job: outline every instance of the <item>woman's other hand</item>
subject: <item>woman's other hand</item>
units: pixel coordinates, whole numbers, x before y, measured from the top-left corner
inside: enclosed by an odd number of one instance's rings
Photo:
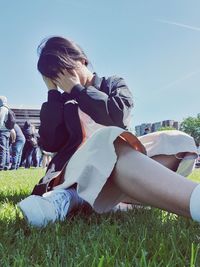
[[[58,74],[58,78],[56,80],[56,84],[64,91],[68,93],[70,93],[72,89],[75,85],[80,84],[80,80],[78,75],[76,71],[75,70],[71,70],[69,73],[66,69],[62,71],[64,72]]]
[[[53,82],[50,78],[43,76],[42,76],[45,83],[49,91],[50,90],[57,90],[58,89],[56,83]]]

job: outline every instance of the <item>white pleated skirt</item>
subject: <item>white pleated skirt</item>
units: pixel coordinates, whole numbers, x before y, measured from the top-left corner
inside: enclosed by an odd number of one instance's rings
[[[128,197],[120,191],[109,178],[117,161],[117,156],[115,151],[114,142],[119,136],[126,140],[128,144],[137,150],[144,153],[144,145],[146,148],[148,157],[161,154],[172,155],[182,152],[189,152],[193,154],[192,161],[193,165],[197,152],[194,140],[188,135],[179,131],[173,131],[159,132],[155,134],[150,134],[140,138],[140,142],[132,133],[126,131],[118,127],[110,126],[112,127],[105,127],[98,130],[77,150],[70,160],[66,168],[63,183],[53,188],[56,189],[67,188],[77,183],[77,191],[78,195],[90,204],[96,212],[101,213],[109,211],[120,202],[121,202]]]

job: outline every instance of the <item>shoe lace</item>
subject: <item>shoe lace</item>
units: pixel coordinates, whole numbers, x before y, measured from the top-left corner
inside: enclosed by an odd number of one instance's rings
[[[79,197],[75,189],[69,189],[65,190],[61,189],[62,190],[58,190],[50,197],[52,202],[53,202],[54,208],[55,206],[56,218],[59,220],[64,220],[66,216],[67,215],[73,210],[77,208],[83,204],[84,200]]]

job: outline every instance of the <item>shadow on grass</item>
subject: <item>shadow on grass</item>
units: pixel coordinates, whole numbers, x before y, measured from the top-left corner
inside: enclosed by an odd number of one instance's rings
[[[19,193],[14,194],[10,194],[6,193],[7,194],[1,194],[0,192],[0,203],[4,203],[7,202],[14,204],[16,204],[23,199],[27,197],[32,193],[30,192],[29,194],[25,193],[22,193],[18,194]]]

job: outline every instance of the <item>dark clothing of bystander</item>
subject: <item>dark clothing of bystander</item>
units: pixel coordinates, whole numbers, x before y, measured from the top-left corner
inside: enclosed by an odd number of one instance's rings
[[[31,164],[32,165],[35,167],[39,166],[38,151],[39,151],[38,146],[37,136],[35,128],[29,121],[26,121],[24,124],[23,131],[24,137],[25,135],[26,141],[24,147],[21,163],[22,166],[25,161],[25,168],[30,168]]]
[[[26,140],[24,135],[21,129],[18,124],[15,123],[14,128],[16,135],[16,139],[14,143],[13,142],[11,146],[12,156],[12,163],[11,168],[12,170],[17,169],[19,168],[21,160],[22,154],[22,153],[24,146]]]

